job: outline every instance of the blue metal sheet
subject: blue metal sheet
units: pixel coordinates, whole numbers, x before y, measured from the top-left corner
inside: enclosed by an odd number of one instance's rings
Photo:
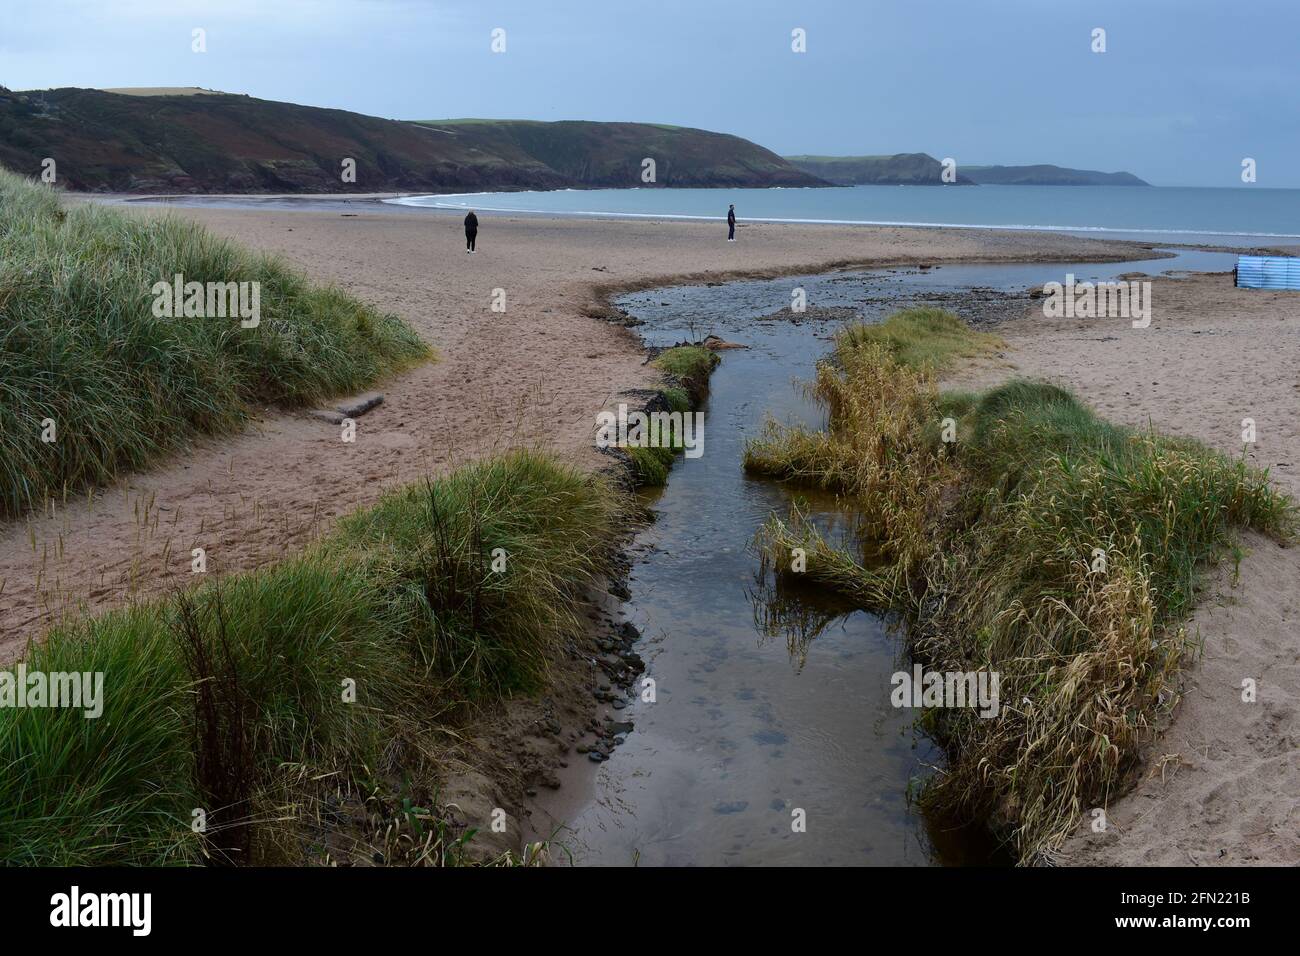
[[[1271,257],[1242,255],[1238,257],[1236,272],[1236,284],[1240,287],[1263,289],[1300,290],[1300,258],[1292,257]]]

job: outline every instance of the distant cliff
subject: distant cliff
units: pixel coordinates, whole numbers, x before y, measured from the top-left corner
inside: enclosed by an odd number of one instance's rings
[[[803,155],[784,157],[796,168],[837,185],[944,185],[942,178],[943,165],[939,160],[924,153],[905,153],[901,154],[874,156],[847,156],[843,157]],[[955,184],[970,185],[972,181],[964,175],[964,170],[958,167]]]
[[[1096,171],[1066,168],[1047,164],[1018,166],[961,166],[961,172],[978,184],[1003,185],[1102,185],[1147,186],[1151,185],[1128,172],[1105,173]]]
[[[941,185],[942,163],[924,152],[884,156],[792,156],[784,157],[795,167],[837,185],[855,185],[872,184]],[[1016,166],[978,166],[957,164],[956,184],[1025,185],[1118,185],[1149,186],[1146,182],[1127,172],[1108,173],[1067,168],[1047,164]]]
[[[592,187],[707,187],[822,186],[829,184],[747,140],[727,134],[657,124],[480,120],[408,122],[202,90],[133,90],[129,93],[73,88],[15,93],[0,87],[0,165],[30,176],[39,175],[45,158],[55,159],[58,183],[74,190],[129,192],[352,192],[546,189]],[[643,160],[655,160],[654,182],[642,181]],[[345,159],[355,160],[355,182],[343,181]]]

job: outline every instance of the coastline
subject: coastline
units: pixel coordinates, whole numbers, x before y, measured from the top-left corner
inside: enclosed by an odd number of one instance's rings
[[[550,210],[484,205],[499,197],[520,193],[601,193],[609,190],[567,188],[548,190],[500,190],[430,194],[410,192],[335,194],[305,193],[239,193],[217,194],[171,193],[145,194],[111,193],[67,193],[69,200],[128,205],[153,205],[176,208],[247,208],[320,210],[366,208],[390,212],[458,216],[472,205],[477,213],[489,217],[629,222],[710,223],[718,218],[711,214],[621,210]],[[1235,231],[1217,231],[1004,223],[991,224],[878,219],[794,218],[752,214],[743,221],[748,224],[814,226],[837,228],[890,228],[1023,233],[1036,232],[1103,241],[1254,255],[1293,255],[1300,247],[1294,235]],[[425,205],[406,201],[424,199],[456,200],[471,198],[483,200],[479,203]],[[1232,238],[1259,241],[1255,245],[1217,241]],[[791,189],[820,187],[781,187]],[[1045,187],[1075,189],[1079,187]]]
[[[575,219],[493,218],[482,253],[468,259],[459,250],[458,222],[376,210],[348,216],[319,211],[175,209],[254,247],[282,252],[316,279],[337,282],[364,299],[405,316],[445,358],[383,384],[387,402],[361,422],[359,460],[341,461],[330,425],[268,409],[256,429],[230,440],[202,442],[158,469],[125,478],[116,489],[0,529],[0,579],[6,581],[0,654],[9,659],[65,606],[97,611],[181,584],[188,578],[173,555],[204,539],[218,573],[257,567],[299,549],[338,516],[429,470],[438,474],[523,438],[550,445],[588,469],[601,461],[590,449],[591,414],[610,401],[658,383],[638,337],[614,324],[613,296],[640,289],[901,265],[992,262],[1111,261],[1153,257],[1147,245],[1084,239],[1056,233],[747,224],[733,248],[721,242],[715,225]],[[533,746],[525,728],[553,719],[545,701],[512,701],[479,728],[494,740],[509,739],[538,760],[487,760],[484,748],[467,747],[463,790],[448,789],[462,805],[508,786],[512,806],[563,758]],[[566,732],[598,717],[571,698],[586,672],[577,663],[558,672],[551,694],[570,714],[561,724]],[[1060,372],[1059,341],[1048,347],[1040,340],[1028,351],[1047,373]],[[139,526],[133,508],[147,499],[164,518],[162,532]],[[493,288],[505,288],[510,304],[504,317],[488,311],[488,297]],[[64,556],[51,568],[42,556],[53,551]],[[1124,374],[1140,375],[1141,363],[1128,362]],[[93,569],[112,568],[95,583]],[[1191,410],[1174,401],[1169,414]]]

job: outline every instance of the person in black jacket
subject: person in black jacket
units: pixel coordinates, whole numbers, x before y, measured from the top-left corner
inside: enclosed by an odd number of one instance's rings
[[[729,230],[728,241],[735,241],[735,229],[736,219],[734,211],[734,204],[730,204],[727,219]]]
[[[473,253],[475,250],[475,245],[478,226],[478,221],[475,214],[471,209],[464,220],[464,224],[467,247],[467,253]]]

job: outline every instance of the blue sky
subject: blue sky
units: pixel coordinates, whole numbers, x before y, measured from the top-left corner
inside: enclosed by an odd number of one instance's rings
[[[1300,187],[1300,3],[1288,0],[786,0],[223,0],[0,0],[0,83],[18,90],[62,86],[199,86],[396,118],[468,116],[653,121],[733,132],[782,153],[844,154],[922,151],[968,164],[1046,162],[1107,170],[1127,169],[1157,184],[1239,186],[1242,158],[1258,161],[1258,187]],[[191,52],[191,29],[206,29],[207,53]],[[807,53],[791,52],[791,29],[807,32]],[[505,29],[506,53],[491,53],[491,30]],[[1106,53],[1091,52],[1091,32],[1106,29]]]

